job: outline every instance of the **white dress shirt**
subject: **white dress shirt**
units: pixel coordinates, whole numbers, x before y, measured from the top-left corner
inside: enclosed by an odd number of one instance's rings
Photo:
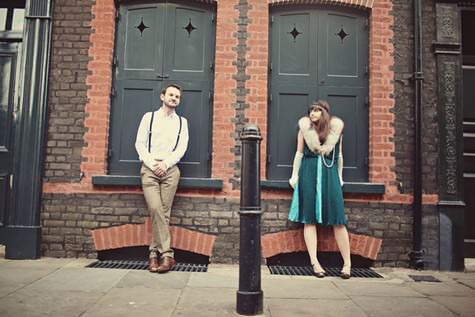
[[[175,151],[172,150],[175,147],[180,127],[180,118],[174,111],[168,116],[162,107],[154,113],[154,119],[152,125],[151,147],[149,153],[148,148],[148,134],[152,112],[148,112],[143,116],[138,129],[135,146],[140,160],[150,169],[155,171],[158,161],[163,161],[166,165],[167,169],[178,163],[185,153],[187,148],[189,137],[187,120],[182,116],[181,134]]]

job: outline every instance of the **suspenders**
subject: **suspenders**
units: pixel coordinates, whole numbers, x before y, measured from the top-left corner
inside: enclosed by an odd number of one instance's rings
[[[152,111],[150,123],[148,133],[148,152],[151,153],[151,148],[152,132],[152,127],[154,116],[154,111]]]
[[[152,126],[154,118],[154,110],[151,115],[151,118],[148,133],[148,152],[151,153],[152,132]],[[176,142],[172,152],[176,150],[180,137],[181,132],[182,128],[182,118],[181,116],[177,116],[179,117],[179,131],[178,133]]]

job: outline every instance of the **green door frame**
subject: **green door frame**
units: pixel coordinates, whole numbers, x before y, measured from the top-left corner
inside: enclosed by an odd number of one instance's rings
[[[13,166],[12,206],[9,210],[3,226],[0,230],[0,243],[6,245],[6,258],[15,259],[32,259],[40,257],[40,240],[41,234],[40,219],[42,180],[43,152],[45,141],[47,118],[48,75],[50,59],[51,28],[52,20],[52,0],[26,0],[25,20],[23,34],[21,59],[19,68],[21,75],[19,79],[21,90],[19,94],[19,102],[15,120],[15,140]]]

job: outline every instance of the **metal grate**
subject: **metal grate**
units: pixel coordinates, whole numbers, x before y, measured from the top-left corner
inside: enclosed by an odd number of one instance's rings
[[[411,278],[416,282],[441,282],[441,281],[433,276],[429,275],[407,275]]]
[[[148,270],[148,260],[107,260],[105,261],[97,261],[90,264],[85,267],[90,268],[100,268],[123,269]],[[171,271],[186,272],[207,272],[208,264],[181,263],[177,263]]]
[[[313,275],[313,271],[311,266],[290,266],[272,265],[268,265],[271,274],[280,275],[290,275],[311,276]],[[384,278],[381,275],[369,268],[351,268],[351,277],[370,278]],[[326,276],[340,276],[341,268],[328,267],[324,267],[325,273],[326,271]]]

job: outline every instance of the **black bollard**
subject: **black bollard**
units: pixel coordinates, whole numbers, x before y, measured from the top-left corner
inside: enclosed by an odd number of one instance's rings
[[[239,266],[239,289],[237,292],[237,299],[236,310],[238,314],[247,315],[253,315],[262,314],[263,310],[263,293],[261,289],[261,270],[260,266],[261,256],[260,231],[260,221],[262,212],[260,198],[260,142],[262,138],[258,126],[248,124],[244,127],[240,138],[242,142],[241,181],[240,208],[240,243]]]

